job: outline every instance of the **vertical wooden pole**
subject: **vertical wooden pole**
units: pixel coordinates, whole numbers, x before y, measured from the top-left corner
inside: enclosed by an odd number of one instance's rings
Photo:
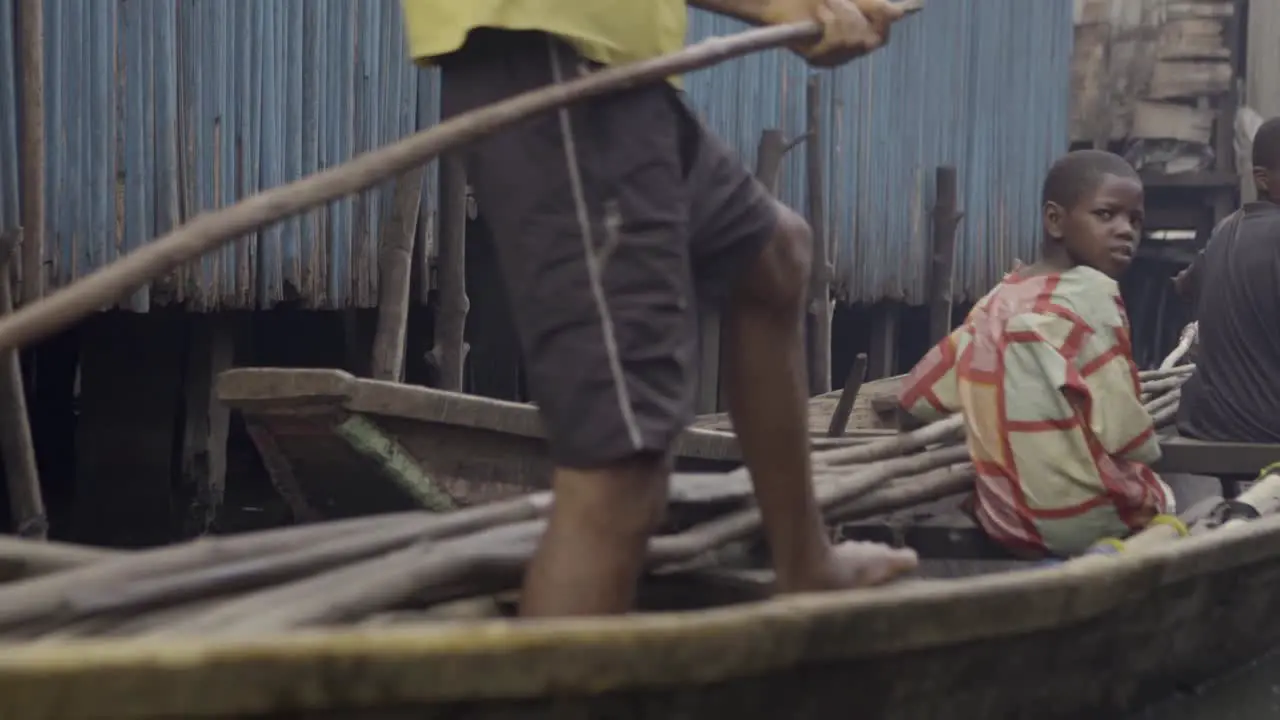
[[[929,271],[930,285],[929,336],[931,344],[937,343],[951,332],[953,283],[956,229],[961,216],[957,208],[958,198],[956,168],[949,166],[940,166],[936,171],[931,258],[931,266]]]
[[[878,305],[873,311],[868,376],[874,379],[889,377],[896,373],[897,361],[897,350],[899,335],[899,323],[901,308],[897,302],[887,301]]]
[[[828,429],[828,436],[833,438],[844,436],[858,394],[866,376],[868,361],[866,353],[859,353],[855,358],[847,377],[841,394],[831,418]]]
[[[465,254],[467,208],[467,190],[465,170],[462,160],[456,153],[447,153],[440,158],[438,283],[439,289],[439,302],[435,326],[435,343],[431,354],[432,360],[439,373],[439,387],[446,390],[461,391],[463,386],[463,372],[466,354],[465,335],[466,318],[469,310],[469,303],[466,293]]]
[[[22,245],[19,260],[22,271],[21,299],[24,304],[40,299],[43,294],[44,269],[43,264],[45,233],[45,168],[44,93],[42,0],[21,0],[18,9],[19,62],[21,71],[21,111],[22,119],[20,156]]]
[[[0,449],[6,474],[13,529],[16,535],[29,538],[46,539],[48,530],[48,523],[42,498],[33,442],[28,417],[18,350],[7,349],[0,352]],[[22,230],[17,230],[0,237],[0,317],[13,311],[10,261],[21,242]]]
[[[781,164],[787,148],[784,136],[781,130],[773,129],[763,130],[758,146],[755,176],[768,190],[771,194],[776,195],[780,176]]]
[[[811,395],[818,395],[831,391],[831,276],[829,239],[826,229],[825,211],[823,147],[820,134],[821,88],[819,75],[811,75],[806,88],[807,124],[806,156],[807,174],[807,213],[813,241],[808,343],[809,381]]]
[[[216,396],[217,376],[233,367],[235,351],[235,327],[231,317],[215,314],[189,314],[188,319],[190,331],[182,386],[185,396],[183,400],[184,418],[180,477],[184,504],[176,521],[178,536],[184,539],[205,535],[211,531],[223,504],[225,492],[230,411]]]
[[[379,279],[378,322],[372,351],[371,374],[374,379],[396,382],[403,381],[403,375],[410,293],[412,262],[418,215],[425,168],[419,167],[398,177],[388,219],[383,223],[379,251]]]

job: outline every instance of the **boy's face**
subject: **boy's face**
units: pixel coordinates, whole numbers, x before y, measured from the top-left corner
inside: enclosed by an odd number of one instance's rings
[[[1044,210],[1044,222],[1047,234],[1060,244],[1074,264],[1091,266],[1113,278],[1119,278],[1134,259],[1141,238],[1144,215],[1144,193],[1142,183],[1134,178],[1107,174],[1102,176],[1092,193],[1088,193],[1072,208],[1064,208],[1055,203],[1047,203]]]

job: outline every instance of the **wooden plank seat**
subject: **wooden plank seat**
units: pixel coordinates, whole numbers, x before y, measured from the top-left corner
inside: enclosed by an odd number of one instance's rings
[[[1181,437],[1168,437],[1161,440],[1162,458],[1152,467],[1159,472],[1169,472],[1186,473],[1252,480],[1264,468],[1273,463],[1280,462],[1280,444],[1204,441]]]

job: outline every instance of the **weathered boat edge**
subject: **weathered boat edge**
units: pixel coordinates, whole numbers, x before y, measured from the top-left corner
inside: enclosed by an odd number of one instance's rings
[[[222,372],[217,380],[216,392],[219,400],[233,408],[260,413],[269,413],[304,406],[324,406],[339,407],[348,412],[388,416],[414,421],[438,423],[501,432],[524,437],[544,439],[545,434],[536,406],[412,385],[360,378],[338,369],[270,368],[239,368]],[[676,452],[682,456],[715,460],[740,459],[736,436],[728,432],[691,428],[677,441]]]
[[[921,581],[861,592],[790,597],[709,611],[539,622],[497,622],[368,630],[338,630],[240,640],[188,639],[83,642],[9,647],[0,656],[0,717],[94,717],[107,706],[118,719],[149,720],[165,717],[248,717],[299,710],[422,707],[458,702],[504,702],[716,684],[827,664],[911,655],[1048,631],[1096,620],[1178,583],[1243,573],[1263,565],[1272,576],[1280,569],[1280,518],[1269,518],[1142,552],[1105,557],[1093,556],[1052,567],[948,581]],[[1236,593],[1236,601],[1261,612],[1264,600]],[[1169,658],[1156,652],[1146,661],[1148,674]],[[1234,641],[1262,638],[1237,633]]]

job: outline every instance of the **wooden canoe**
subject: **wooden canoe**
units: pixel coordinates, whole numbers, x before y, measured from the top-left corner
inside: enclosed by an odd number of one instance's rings
[[[72,641],[10,645],[0,655],[0,718],[150,720],[182,718],[472,719],[629,717],[637,720],[730,717],[746,720],[877,718],[896,720],[1112,717],[1246,662],[1280,643],[1280,619],[1274,611],[1273,591],[1280,578],[1280,518],[1273,517],[1135,552],[955,580],[914,580],[875,590],[748,602],[710,609],[555,622],[470,621],[340,629],[247,639],[178,638]]]
[[[1280,645],[1280,624],[1270,602],[1280,574],[1280,516],[1262,519],[1118,555],[1096,555],[1050,566],[1015,561],[994,550],[971,522],[948,511],[955,498],[836,528],[844,536],[911,544],[926,558],[921,576],[889,587],[846,593],[766,599],[768,571],[688,568],[648,579],[646,594],[686,599],[648,600],[644,612],[621,618],[540,622],[429,619],[421,615],[356,627],[235,638],[160,636],[130,640],[57,640],[6,646],[0,654],[0,717],[153,720],[176,718],[385,718],[693,718],[731,716],[747,720],[846,718],[852,710],[868,717],[913,720],[1110,717],[1232,669]],[[426,412],[405,407],[401,389],[332,373],[285,371],[290,383],[252,394],[228,372],[221,389],[252,417],[334,425],[358,417],[384,423],[450,427],[447,405],[434,405],[438,420],[408,420]],[[1174,458],[1245,458],[1259,467],[1280,457],[1280,447],[1225,447],[1172,444]],[[477,412],[452,443],[462,444],[474,429],[510,451],[503,462],[530,463],[531,449],[519,456],[511,434]],[[382,455],[388,465],[412,461],[423,474],[450,467],[422,450],[420,457],[404,449]],[[446,454],[458,473],[493,467],[452,449]],[[406,449],[426,434],[402,429],[381,439]],[[332,474],[332,482],[380,493],[365,476]],[[87,561],[57,548],[54,565]],[[715,493],[745,495],[720,477]],[[536,448],[539,432],[527,428],[521,436]],[[266,371],[239,371],[241,377],[269,379]],[[293,437],[303,459],[306,434]],[[450,449],[450,443],[438,438],[429,447]],[[688,458],[697,446],[681,445]]]

